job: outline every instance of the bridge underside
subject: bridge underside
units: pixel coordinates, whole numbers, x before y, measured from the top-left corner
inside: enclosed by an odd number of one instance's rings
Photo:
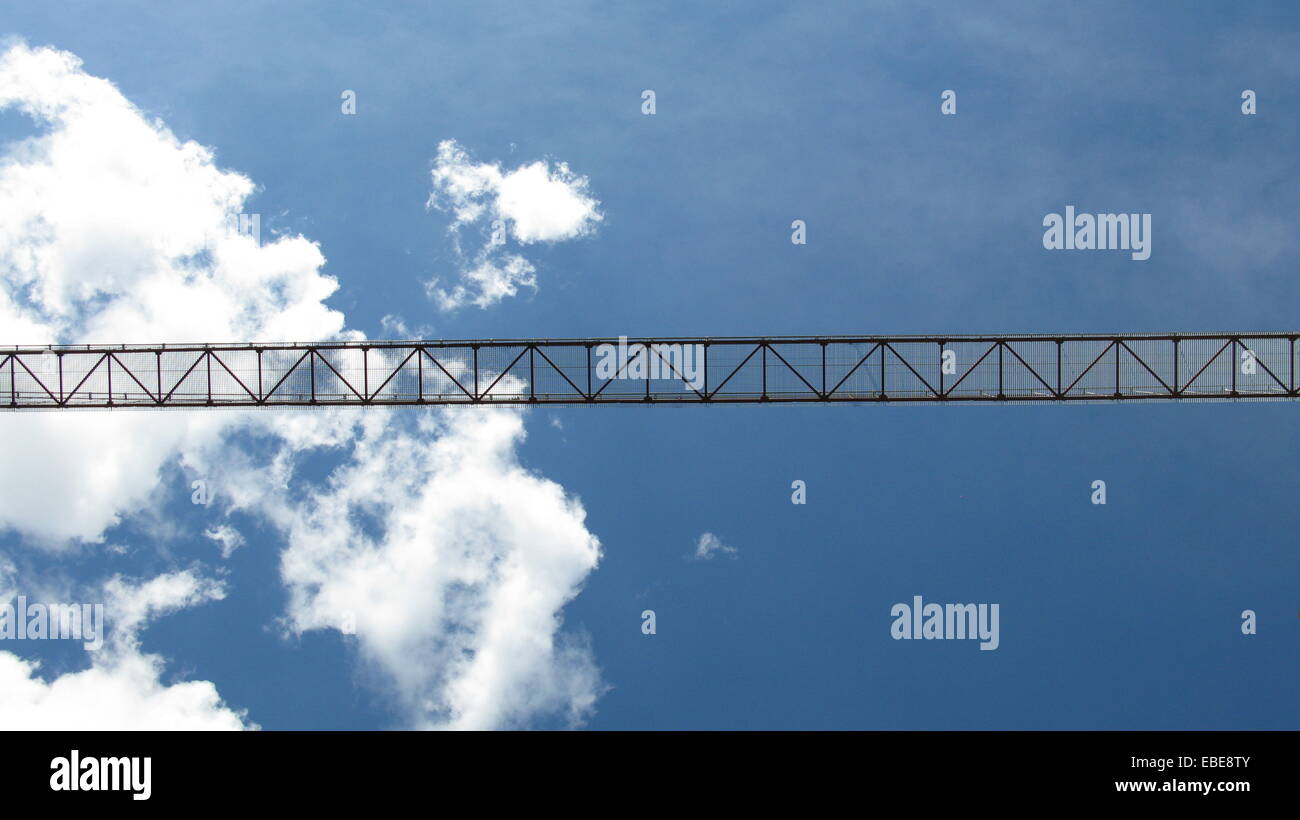
[[[12,409],[251,407],[270,406],[516,404],[665,404],[720,403],[1027,402],[1296,399],[1296,332],[1284,333],[1202,334],[810,337],[327,342],[316,344],[259,344],[93,345],[0,348],[0,407]]]

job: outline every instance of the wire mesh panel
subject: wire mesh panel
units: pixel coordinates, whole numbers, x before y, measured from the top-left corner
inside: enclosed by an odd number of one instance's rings
[[[1002,392],[1009,397],[1035,399],[1045,399],[1054,397],[1058,390],[1056,375],[1056,356],[1057,346],[1054,342],[1041,340],[1009,340],[1003,345],[1002,358],[1004,366]]]
[[[1187,339],[1181,341],[1178,348],[1178,362],[1180,373],[1180,391],[1184,396],[1217,397],[1229,395],[1235,372],[1232,359],[1232,339]]]
[[[826,389],[822,368],[824,346],[817,344],[784,343],[775,340],[769,346],[768,364],[769,368],[767,379],[769,396],[802,400],[817,399]]]
[[[827,364],[829,384],[827,395],[838,400],[866,399],[871,401],[882,397],[882,378],[883,348],[879,342],[854,341],[832,342],[827,345]]]
[[[1170,339],[1132,339],[1120,341],[1122,362],[1121,385],[1123,391],[1139,396],[1162,396],[1171,394],[1175,389],[1176,377],[1181,375],[1174,367],[1177,343]]]
[[[945,343],[945,357],[950,373],[940,373],[947,378],[942,379],[943,395],[950,399],[963,400],[985,400],[998,398],[999,370],[999,349],[996,341],[983,340],[975,341],[954,340]]]
[[[938,396],[938,378],[943,354],[938,346],[927,342],[892,341],[882,345],[885,364],[885,396],[914,399],[926,399]]]
[[[1244,337],[1239,342],[1237,356],[1238,365],[1237,388],[1238,392],[1257,393],[1268,393],[1284,395],[1290,391],[1295,381],[1290,374],[1291,346],[1289,340],[1274,338],[1254,338]]]
[[[31,353],[14,357],[9,366],[0,373],[0,383],[3,383],[3,395],[7,398],[13,398],[39,406],[56,407],[60,400],[58,378],[58,356],[49,350],[43,353]]]
[[[289,344],[146,345],[17,347],[0,349],[0,406],[12,409],[337,405],[826,402],[917,402],[1157,400],[1205,400],[1297,398],[1295,333],[1245,333],[1241,334],[1028,335],[924,337],[820,337],[423,341],[401,342],[372,341]]]

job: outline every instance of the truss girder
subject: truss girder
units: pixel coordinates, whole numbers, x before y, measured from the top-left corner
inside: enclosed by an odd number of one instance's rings
[[[584,404],[1033,402],[1273,399],[1296,399],[1297,333],[803,337],[324,342],[315,344],[225,344],[91,345],[0,348],[0,407],[11,409],[164,408],[284,406],[512,404]]]

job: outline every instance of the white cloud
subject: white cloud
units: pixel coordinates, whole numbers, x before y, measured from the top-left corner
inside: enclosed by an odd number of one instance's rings
[[[719,554],[723,554],[734,557],[740,552],[737,548],[723,544],[721,540],[714,534],[710,532],[705,532],[699,536],[693,558],[697,560],[708,560]]]
[[[500,259],[489,253],[483,252],[473,265],[460,273],[462,281],[448,290],[441,288],[436,278],[425,283],[426,294],[444,311],[451,311],[468,304],[486,308],[508,297],[516,295],[520,287],[536,288],[535,267],[523,257],[515,254],[507,255]]]
[[[393,314],[386,314],[381,318],[380,323],[382,329],[388,338],[405,340],[420,339],[429,339],[434,331],[430,326],[422,324],[414,328],[409,327],[402,316]]]
[[[287,536],[281,572],[292,597],[285,621],[293,631],[344,627],[339,608],[355,608],[362,655],[387,673],[413,726],[486,727],[525,725],[555,716],[578,723],[603,689],[590,650],[562,632],[561,611],[599,560],[599,542],[585,529],[583,509],[562,488],[521,468],[514,454],[524,430],[520,412],[492,408],[435,415],[339,409],[298,413],[37,413],[8,416],[0,427],[0,449],[23,470],[0,471],[0,526],[18,530],[26,544],[62,547],[73,541],[102,542],[105,530],[122,520],[146,521],[164,499],[160,481],[174,463],[209,482],[220,508],[258,511]],[[0,55],[0,109],[22,109],[44,130],[0,155],[0,343],[360,339],[325,302],[338,284],[323,273],[321,248],[301,236],[281,236],[265,244],[222,230],[230,216],[244,211],[255,185],[243,175],[217,168],[211,152],[147,119],[107,81],[87,75],[73,54],[19,45]],[[0,690],[11,693],[0,725],[84,727],[107,698],[122,702],[100,722],[140,728],[165,723],[238,727],[244,719],[223,705],[211,682],[160,685],[161,658],[142,654],[133,638],[97,659],[91,669],[43,683],[31,665],[0,652]],[[476,208],[504,216],[517,242],[553,241],[586,233],[599,218],[580,178],[538,162],[509,173],[448,157],[448,191],[464,191],[456,217],[475,218]],[[532,266],[520,257],[490,254],[453,300],[490,303],[532,283]],[[116,589],[121,610],[136,624],[192,597],[173,581]],[[301,502],[300,455],[329,447],[346,459],[325,488]],[[208,532],[228,556],[236,540],[218,525]],[[230,438],[237,429],[249,433],[256,447]]]
[[[519,411],[477,408],[427,417],[414,433],[388,426],[362,435],[348,460],[307,503],[293,508],[262,493],[259,501],[286,532],[290,546],[282,557],[282,574],[290,595],[288,626],[295,632],[328,628],[354,632],[363,656],[385,674],[413,726],[475,729],[523,725],[552,716],[576,725],[589,713],[603,688],[589,648],[560,634],[560,611],[600,560],[600,542],[584,528],[585,510],[558,485],[526,471],[514,454],[525,432]]]
[[[193,681],[164,685],[160,682],[161,662],[156,656],[128,655],[108,665],[97,665],[80,672],[63,675],[48,683],[39,678],[36,665],[8,652],[0,651],[0,726],[7,731],[30,730],[50,731],[151,730],[234,730],[257,727],[246,723],[245,715],[225,706],[212,682]]]
[[[245,713],[225,705],[212,682],[190,681],[168,685],[161,682],[163,658],[140,652],[138,632],[148,621],[167,613],[224,597],[223,586],[188,571],[158,576],[140,585],[115,577],[104,586],[105,610],[112,623],[111,639],[98,652],[90,652],[91,666],[85,670],[63,674],[47,682],[38,675],[39,664],[0,650],[0,726],[7,730],[231,730],[259,728],[248,721]]]
[[[322,304],[338,285],[318,270],[325,260],[316,245],[302,237],[283,237],[265,245],[223,229],[229,216],[240,213],[255,186],[244,176],[216,168],[211,152],[193,142],[181,142],[160,123],[149,121],[107,81],[86,75],[72,54],[18,45],[0,55],[0,111],[14,107],[34,117],[45,131],[0,153],[0,345],[90,341],[151,342],[318,339],[340,335],[344,316]],[[0,428],[0,442],[10,463],[24,468],[0,471],[0,526],[11,526],[47,543],[96,539],[121,516],[143,508],[158,483],[161,467],[178,452],[210,446],[247,417],[235,414],[50,414],[11,415]]]
[[[139,649],[138,632],[149,622],[161,616],[206,602],[225,599],[225,586],[221,583],[201,576],[192,569],[157,576],[146,582],[138,584],[116,575],[103,585],[106,609],[113,631],[109,644],[115,652],[123,653]]]
[[[231,526],[223,524],[206,529],[204,535],[218,544],[222,558],[227,559],[240,547],[244,545],[245,541],[242,535]]]
[[[0,601],[9,601],[19,594],[17,587],[17,579],[18,573],[17,568],[12,560],[0,554]]]
[[[470,303],[483,309],[517,293],[521,287],[537,288],[535,267],[524,256],[504,252],[506,236],[521,244],[562,241],[592,234],[603,217],[597,200],[590,196],[588,178],[574,174],[565,163],[535,161],[506,172],[498,163],[475,163],[453,139],[440,142],[432,174],[433,190],[428,205],[455,214],[451,230],[457,255],[463,261],[458,283],[444,289],[436,278],[426,283],[426,291],[442,310],[449,311]],[[468,258],[460,246],[460,231],[467,226],[476,226],[488,237],[482,248]]]

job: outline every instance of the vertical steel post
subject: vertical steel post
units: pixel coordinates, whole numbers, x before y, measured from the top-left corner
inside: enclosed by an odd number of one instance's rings
[[[1114,397],[1120,398],[1120,347],[1119,340],[1117,339],[1112,342],[1115,355],[1115,363],[1114,367],[1115,381],[1115,388]]]
[[[1232,374],[1230,395],[1237,396],[1237,358],[1236,354],[1237,343],[1237,339],[1232,339],[1230,343],[1230,365]]]
[[[942,398],[944,393],[944,386],[945,382],[944,377],[944,341],[937,342],[939,349],[939,377],[938,375],[939,390],[938,397]]]
[[[1004,360],[1003,341],[997,341],[998,353],[998,399],[1004,398],[1004,381],[1003,374]]]
[[[1062,366],[1062,352],[1063,340],[1056,340],[1057,378],[1057,394],[1058,398],[1063,397]]]
[[[710,343],[706,341],[704,344],[704,396],[705,400],[709,400],[712,396],[709,392],[709,355]]]
[[[1176,336],[1173,340],[1174,352],[1173,351],[1174,362],[1174,395],[1177,396],[1182,392],[1179,386],[1180,371],[1180,341]]]
[[[880,354],[880,366],[879,370],[880,378],[880,396],[881,400],[887,400],[887,393],[885,384],[886,376],[886,349],[884,345],[884,340],[878,346]]]
[[[827,342],[822,341],[820,345],[821,349],[821,397],[826,399],[826,384],[827,380],[826,371],[826,364]]]

